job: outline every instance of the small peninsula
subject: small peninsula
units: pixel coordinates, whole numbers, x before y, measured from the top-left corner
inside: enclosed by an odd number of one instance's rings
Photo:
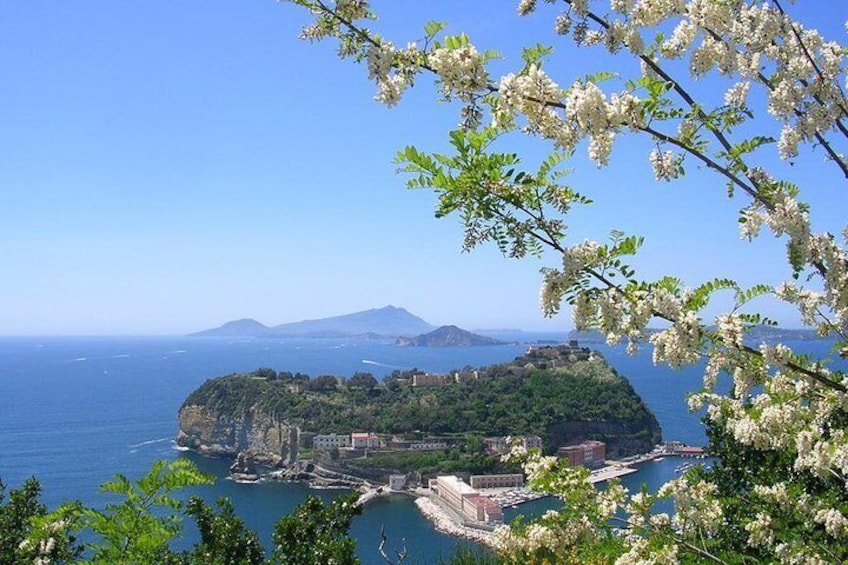
[[[348,379],[330,375],[310,376],[265,368],[250,373],[210,379],[187,397],[179,411],[178,445],[209,455],[234,457],[244,452],[262,464],[298,470],[309,464],[386,483],[393,473],[415,473],[419,477],[460,470],[475,473],[516,472],[497,458],[506,437],[524,437],[550,454],[562,446],[588,440],[604,442],[608,459],[648,452],[661,441],[661,431],[656,419],[625,378],[618,375],[599,354],[574,346],[561,345],[532,348],[511,362],[480,368],[469,367],[443,374],[396,370],[380,383],[369,373],[357,373]]]
[[[442,326],[431,332],[413,337],[399,337],[396,341],[396,345],[400,346],[435,347],[461,347],[482,346],[501,345],[506,343],[500,340],[467,331],[459,328],[453,325]]]

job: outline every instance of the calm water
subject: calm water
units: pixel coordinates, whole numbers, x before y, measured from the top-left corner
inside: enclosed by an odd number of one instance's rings
[[[116,472],[138,478],[156,459],[186,456],[173,450],[177,411],[184,398],[206,379],[263,366],[315,375],[327,373],[349,376],[356,371],[369,371],[379,378],[395,369],[417,368],[435,372],[507,361],[523,353],[527,344],[471,348],[395,348],[390,342],[323,340],[235,340],[223,338],[154,337],[146,338],[0,338],[0,477],[14,487],[33,474],[43,483],[45,503],[50,507],[73,497],[91,505],[101,505],[111,499],[97,489]],[[703,429],[696,417],[686,412],[685,392],[697,389],[701,378],[697,367],[677,372],[652,366],[648,352],[631,358],[621,351],[598,346],[612,366],[628,379],[656,414],[666,437],[697,445],[704,444]],[[431,563],[450,553],[459,541],[434,531],[406,497],[394,497],[371,504],[352,526],[363,564],[382,563],[377,553],[381,525],[385,526],[390,546],[405,540],[414,563]],[[265,483],[257,485],[239,485],[226,480],[227,462],[190,456],[204,469],[222,478],[213,486],[200,492],[209,500],[228,495],[247,523],[268,543],[272,524],[310,494],[330,499],[335,492],[310,489],[302,485]],[[645,480],[653,489],[674,474],[675,460],[645,465],[640,472],[624,479],[633,487]],[[525,340],[552,336],[524,335]],[[807,348],[822,349],[822,344],[807,344]]]

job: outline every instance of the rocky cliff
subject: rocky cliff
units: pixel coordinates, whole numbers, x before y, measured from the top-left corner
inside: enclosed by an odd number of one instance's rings
[[[275,466],[289,465],[296,460],[299,437],[298,428],[279,421],[264,411],[258,406],[251,406],[235,415],[226,413],[206,404],[192,404],[190,396],[180,410],[178,415],[179,429],[177,440],[178,445],[195,450],[204,455],[234,457],[241,453],[252,456],[257,463]]]

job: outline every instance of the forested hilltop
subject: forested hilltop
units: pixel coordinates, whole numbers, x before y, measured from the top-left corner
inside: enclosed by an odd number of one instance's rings
[[[461,436],[539,435],[548,451],[567,443],[588,438],[606,441],[609,455],[627,455],[648,450],[662,439],[658,422],[627,381],[616,373],[601,357],[584,349],[563,346],[536,348],[508,363],[477,369],[468,368],[445,375],[429,375],[419,371],[395,372],[379,383],[368,373],[358,373],[349,379],[326,375],[310,379],[307,375],[261,369],[248,374],[234,375],[209,380],[187,398],[180,411],[180,444],[202,450],[214,444],[228,451],[276,451],[282,459],[296,457],[297,445],[284,445],[289,431],[348,434],[358,430],[390,435],[419,432],[427,436]],[[267,430],[260,433],[255,429],[261,423]],[[271,440],[273,447],[263,446]]]

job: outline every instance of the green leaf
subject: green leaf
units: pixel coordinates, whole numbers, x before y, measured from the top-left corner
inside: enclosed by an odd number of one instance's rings
[[[431,38],[437,35],[441,31],[447,27],[447,23],[433,20],[431,20],[425,25],[424,30],[425,34],[427,38]]]

